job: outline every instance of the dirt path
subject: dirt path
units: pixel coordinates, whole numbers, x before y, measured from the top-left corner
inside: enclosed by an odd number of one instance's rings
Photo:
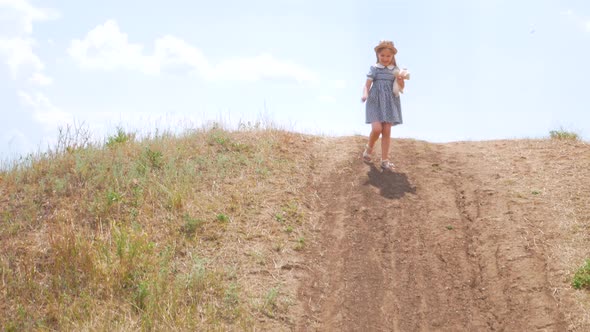
[[[527,216],[529,205],[517,200],[500,180],[503,174],[485,158],[490,155],[489,146],[453,144],[439,145],[410,140],[395,140],[392,148],[398,168],[396,173],[383,173],[375,167],[363,163],[359,157],[359,148],[365,143],[361,137],[331,141],[325,152],[332,168],[317,177],[319,221],[320,227],[315,243],[307,255],[311,269],[300,286],[299,299],[304,305],[304,313],[296,330],[306,331],[565,331],[567,326],[551,281],[551,267],[547,260],[549,254],[539,238],[539,225],[529,225]]]

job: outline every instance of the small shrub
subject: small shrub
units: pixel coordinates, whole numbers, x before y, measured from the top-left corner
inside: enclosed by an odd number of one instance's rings
[[[108,137],[106,145],[111,148],[124,143],[132,141],[134,137],[134,135],[127,133],[121,128],[119,128],[121,127],[117,128],[117,133],[113,136]]]
[[[580,289],[584,288],[590,290],[590,259],[587,259],[584,265],[579,268],[574,275],[572,283],[572,286],[576,289]]]
[[[209,135],[208,139],[208,143],[211,147],[216,145],[220,146],[226,150],[228,149],[228,145],[230,144],[231,140],[225,131],[221,130],[212,130]]]
[[[158,151],[154,151],[147,147],[144,151],[143,153],[144,157],[147,161],[147,163],[151,168],[156,169],[161,169],[164,164],[162,152]]]
[[[554,130],[550,131],[550,137],[551,139],[562,140],[573,140],[575,141],[579,139],[579,135],[578,134],[573,132],[567,131],[561,128],[560,130]]]

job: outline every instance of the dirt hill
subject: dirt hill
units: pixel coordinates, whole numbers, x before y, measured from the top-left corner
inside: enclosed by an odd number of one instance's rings
[[[365,137],[328,138],[271,130],[225,131],[217,128],[177,138],[165,136],[139,141],[121,131],[104,146],[62,144],[62,148],[0,173],[0,326],[7,330],[55,329],[62,330],[192,330],[405,331],[590,331],[590,294],[587,289],[576,290],[571,287],[573,275],[590,255],[590,145],[575,140],[516,140],[438,144],[395,138],[391,151],[398,170],[385,174],[373,164],[363,164],[360,155]]]
[[[570,284],[573,271],[590,253],[590,146],[582,143],[566,143],[547,140],[527,140],[434,144],[412,140],[394,140],[392,155],[399,169],[393,173],[383,173],[373,165],[365,165],[359,157],[364,138],[326,139],[324,173],[317,177],[319,225],[315,246],[306,255],[310,269],[300,288],[299,299],[304,307],[304,315],[297,329],[361,331],[585,331],[590,329],[590,298],[587,293],[572,290]]]

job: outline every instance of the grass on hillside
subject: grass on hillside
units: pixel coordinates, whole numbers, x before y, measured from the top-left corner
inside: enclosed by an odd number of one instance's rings
[[[14,165],[0,173],[0,325],[8,331],[39,329],[72,330],[176,330],[245,329],[254,324],[262,328],[275,329],[290,326],[288,311],[295,300],[294,290],[288,288],[289,272],[298,251],[304,248],[309,204],[306,198],[306,178],[314,162],[306,148],[313,138],[278,130],[247,128],[231,132],[215,126],[177,136],[164,134],[139,140],[133,134],[120,129],[103,144],[92,144],[81,131],[62,131],[56,149]]]
[[[584,288],[590,290],[590,259],[587,259],[584,265],[581,266],[575,273],[573,277],[572,286],[576,289],[582,289]]]
[[[562,140],[572,140],[576,141],[580,139],[579,135],[577,133],[570,131],[566,130],[562,128],[558,130],[554,130],[550,131],[550,137],[551,139]]]

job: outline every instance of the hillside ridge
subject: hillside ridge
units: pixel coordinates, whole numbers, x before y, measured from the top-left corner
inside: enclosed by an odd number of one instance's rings
[[[590,326],[590,299],[587,291],[571,288],[572,274],[590,254],[590,188],[590,148],[586,142],[550,140],[507,140],[480,142],[432,143],[409,139],[393,139],[391,158],[398,168],[392,173],[383,173],[376,163],[365,165],[359,157],[366,138],[312,136],[278,130],[248,128],[232,132],[216,127],[179,136],[164,135],[141,140],[121,130],[103,145],[69,144],[0,173],[0,326],[7,330],[55,329],[60,330],[251,330],[454,330],[587,330]]]

